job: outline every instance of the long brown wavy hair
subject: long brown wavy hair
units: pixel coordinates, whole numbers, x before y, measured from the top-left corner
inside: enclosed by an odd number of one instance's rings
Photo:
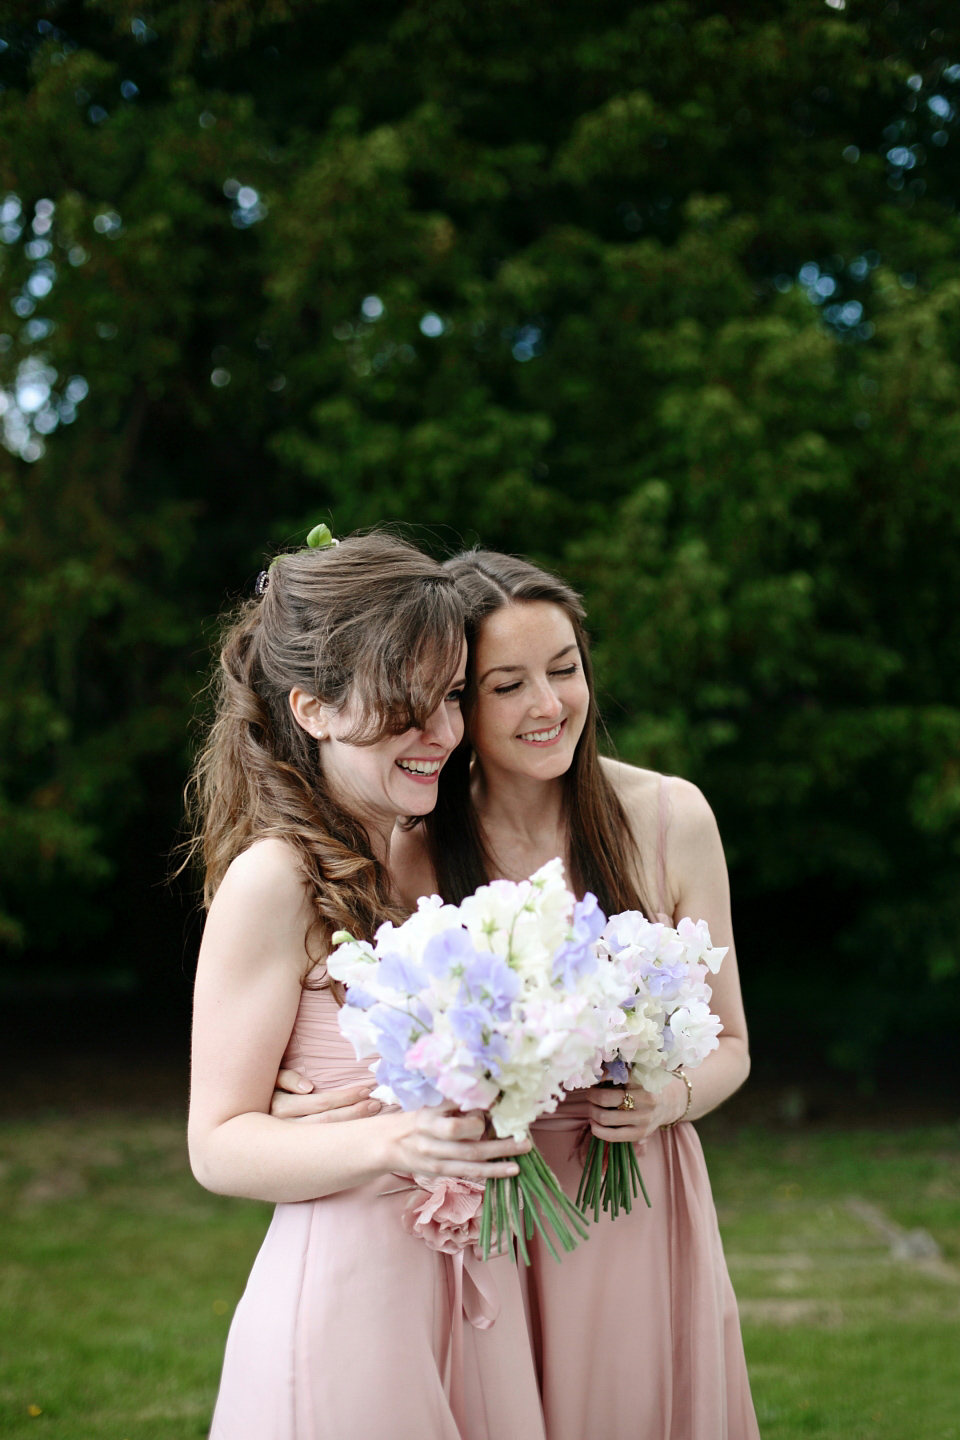
[[[565,581],[520,558],[476,548],[449,559],[442,568],[455,579],[467,607],[468,669],[464,699],[465,739],[444,766],[436,808],[423,821],[441,896],[455,904],[489,880],[494,870],[471,798],[470,777],[473,752],[469,739],[471,711],[476,702],[475,641],[485,617],[508,604],[543,601],[560,606],[572,623],[590,696],[586,721],[564,781],[563,815],[568,841],[572,885],[579,894],[592,890],[607,915],[630,909],[653,913],[634,875],[642,875],[641,859],[623,807],[600,762],[597,742],[598,712],[588,638],[584,627],[585,611],[579,595]]]
[[[387,533],[373,533],[344,539],[337,547],[283,555],[273,567],[263,597],[245,602],[226,620],[215,679],[215,713],[186,792],[194,836],[188,847],[204,868],[204,901],[208,907],[230,863],[260,837],[282,837],[296,853],[312,899],[315,918],[308,937],[327,943],[338,928],[369,939],[382,920],[405,918],[391,896],[387,871],[375,856],[366,827],[340,804],[324,776],[318,743],[297,724],[289,704],[289,692],[297,686],[338,711],[349,702],[361,719],[347,738],[361,746],[424,724],[440,703],[460,658],[466,611],[454,576],[414,547]]]

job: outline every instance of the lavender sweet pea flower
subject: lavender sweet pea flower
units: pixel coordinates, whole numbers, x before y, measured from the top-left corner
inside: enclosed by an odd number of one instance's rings
[[[378,980],[383,987],[399,991],[410,996],[419,994],[427,986],[427,976],[423,967],[415,961],[399,954],[387,954],[380,962]]]
[[[467,1049],[473,1060],[481,1060],[486,1068],[499,1075],[500,1063],[508,1057],[508,1047],[504,1037],[491,1029],[491,1018],[488,1012],[477,1004],[456,1006],[448,1012],[449,1023],[453,1033]]]
[[[409,1014],[379,1003],[369,1011],[369,1018],[376,1031],[378,1047],[381,1056],[391,1065],[402,1066],[407,1052],[423,1032],[429,1028],[430,1017],[423,1007],[418,1007],[421,1013]]]
[[[552,970],[553,981],[560,981],[564,989],[573,990],[580,978],[591,973],[598,963],[596,954],[588,943],[580,943],[575,940],[567,942],[560,946],[555,955]]]
[[[629,1078],[629,1068],[623,1059],[618,1058],[604,1063],[603,1070],[604,1078],[612,1081],[617,1084],[626,1084]]]
[[[365,1011],[369,1010],[378,1003],[378,997],[358,986],[351,986],[348,991],[346,1004],[360,1010]]]
[[[606,917],[600,908],[596,897],[588,891],[582,900],[574,905],[572,924],[573,938],[559,947],[555,956],[552,974],[555,981],[560,980],[566,990],[574,988],[578,980],[594,971],[598,963],[597,955],[592,947],[594,942],[599,939],[607,923]]]
[[[665,963],[659,966],[648,962],[642,962],[639,967],[639,973],[645,981],[650,994],[660,1000],[668,1001],[676,998],[689,977],[688,966],[681,960],[673,964]]]
[[[475,952],[463,979],[460,996],[461,1005],[478,999],[498,1018],[508,1015],[512,1002],[518,998],[520,987],[520,977],[501,956],[487,952]]]
[[[444,1096],[433,1084],[420,1073],[407,1070],[402,1064],[395,1064],[382,1058],[377,1064],[374,1073],[379,1084],[390,1087],[403,1110],[417,1109],[422,1106],[442,1104]]]
[[[574,937],[580,944],[589,944],[600,938],[607,924],[607,918],[600,907],[596,897],[592,892],[586,892],[582,901],[577,902],[574,907],[572,925]]]
[[[468,932],[461,927],[452,927],[431,937],[424,948],[423,957],[423,968],[432,978],[444,978],[450,975],[462,975],[477,956]]]

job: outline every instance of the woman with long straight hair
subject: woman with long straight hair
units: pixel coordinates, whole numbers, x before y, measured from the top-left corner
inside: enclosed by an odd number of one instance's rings
[[[558,853],[578,894],[591,889],[608,915],[628,908],[671,922],[686,915],[707,920],[715,944],[731,947],[713,984],[713,1008],[724,1022],[719,1047],[691,1076],[678,1075],[656,1096],[633,1084],[579,1091],[533,1127],[536,1142],[571,1197],[577,1193],[587,1136],[635,1144],[651,1204],[590,1225],[590,1239],[557,1264],[535,1239],[526,1298],[549,1440],[588,1440],[607,1433],[643,1440],[758,1440],[735,1300],[726,1269],[706,1167],[693,1124],[740,1088],[749,1071],[747,1036],[734,953],[726,866],[716,823],[700,790],[686,782],[599,757],[597,749],[597,712],[582,603],[565,582],[521,559],[476,549],[446,563],[470,610],[464,744],[449,759],[432,813],[397,834],[391,859],[395,882],[408,899],[435,891],[454,903],[491,878],[521,879]],[[292,1113],[304,1103],[277,1095],[277,1113]],[[293,1089],[297,1076],[283,1076],[282,1085]]]
[[[390,844],[399,816],[425,816],[435,801],[439,771],[462,737],[461,696],[464,677],[464,604],[454,577],[404,542],[376,533],[280,558],[225,632],[220,659],[216,715],[194,777],[194,809],[209,912],[197,972],[189,1133],[191,1162],[198,1181],[215,1192],[277,1202],[274,1218],[232,1322],[211,1436],[216,1440],[505,1440],[542,1440],[542,1421],[518,1277],[510,1259],[439,1253],[403,1225],[414,1177],[484,1179],[517,1173],[515,1142],[483,1140],[483,1118],[442,1107],[406,1113],[383,1110],[366,1098],[369,1073],[338,1030],[336,994],[323,968],[333,933],[342,928],[370,939],[381,921],[406,917],[389,877]],[[351,1118],[327,1127],[283,1123],[268,1113],[280,1063],[297,1067],[319,1094],[338,1091]]]

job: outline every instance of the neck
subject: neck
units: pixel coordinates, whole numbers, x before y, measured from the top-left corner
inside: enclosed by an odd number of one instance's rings
[[[394,829],[399,816],[386,816],[381,813],[364,811],[361,807],[353,806],[351,812],[355,820],[359,821],[366,832],[374,858],[388,868],[391,845]]]
[[[471,788],[478,816],[494,856],[528,852],[532,855],[544,854],[547,859],[565,854],[563,811],[564,777],[546,780],[486,769],[478,759],[474,765]]]
[[[387,868],[389,867],[391,843],[396,820],[389,825],[379,817],[375,822],[368,819],[363,822],[367,831],[374,857]]]

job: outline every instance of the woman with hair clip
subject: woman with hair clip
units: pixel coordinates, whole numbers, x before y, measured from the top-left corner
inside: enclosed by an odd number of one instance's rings
[[[405,918],[387,871],[398,817],[423,817],[435,804],[438,774],[463,735],[460,701],[464,680],[464,604],[453,575],[399,539],[374,533],[279,558],[224,634],[215,715],[192,785],[198,850],[205,864],[207,916],[196,981],[189,1143],[193,1171],[203,1186],[220,1193],[276,1202],[278,1207],[231,1326],[211,1440],[388,1440],[543,1440],[542,1419],[517,1272],[511,1259],[440,1254],[402,1224],[414,1176],[482,1179],[516,1173],[516,1142],[483,1140],[483,1118],[442,1108],[387,1112],[369,1100],[369,1070],[338,1031],[336,988],[325,978],[324,959],[339,928],[368,937],[383,920]],[[320,1096],[335,1092],[347,1119],[334,1126],[288,1124],[268,1114],[279,1065],[295,1065]]]
[[[693,784],[599,757],[596,738],[597,712],[582,604],[568,584],[522,560],[478,549],[446,562],[470,609],[468,678],[464,707],[467,737],[446,766],[436,809],[396,837],[390,861],[396,884],[408,900],[435,891],[454,903],[494,876],[519,880],[559,853],[577,894],[593,890],[608,915],[631,908],[671,923],[685,915],[708,921],[714,944],[731,947],[713,984],[713,1007],[724,1024],[719,1046],[690,1078],[680,1074],[656,1096],[633,1084],[576,1092],[554,1113],[535,1124],[534,1138],[571,1198],[577,1194],[587,1135],[635,1144],[651,1203],[590,1226],[590,1239],[557,1264],[535,1240],[528,1287],[528,1311],[549,1440],[588,1440],[607,1433],[643,1440],[758,1440],[734,1297],[726,1269],[706,1167],[693,1124],[738,1090],[749,1072],[747,1036],[734,953],[726,865],[714,816]],[[276,1113],[294,1114],[305,1101],[277,1093]],[[287,1073],[277,1083],[293,1090],[299,1077]]]

